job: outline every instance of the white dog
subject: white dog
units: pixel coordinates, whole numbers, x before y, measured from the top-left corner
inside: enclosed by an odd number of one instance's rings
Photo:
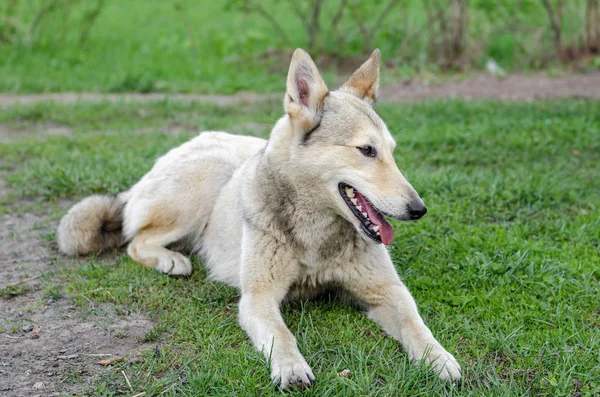
[[[396,145],[385,124],[374,110],[378,89],[380,54],[377,49],[339,90],[329,92],[309,54],[296,49],[290,65],[284,102],[285,115],[274,126],[268,141],[218,132],[206,132],[166,154],[136,185],[114,197],[92,196],[73,206],[61,221],[58,230],[59,247],[65,254],[76,255],[128,244],[128,254],[137,262],[169,275],[189,275],[193,269],[190,260],[179,251],[198,253],[204,258],[212,278],[240,288],[239,319],[255,346],[271,358],[272,379],[282,387],[310,385],[315,376],[297,347],[296,340],[284,323],[279,307],[285,299],[306,298],[332,288],[342,288],[367,307],[369,316],[401,343],[413,360],[425,360],[441,378],[455,381],[461,378],[461,369],[455,358],[441,346],[424,323],[409,292],[397,274],[385,246],[393,242],[393,230],[386,217],[402,220],[417,220],[427,212],[422,200],[397,167],[392,153]]]

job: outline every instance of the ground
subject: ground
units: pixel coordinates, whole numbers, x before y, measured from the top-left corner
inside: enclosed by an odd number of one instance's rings
[[[0,329],[4,333],[0,343],[0,390],[3,396],[42,396],[85,393],[93,384],[93,380],[108,370],[97,363],[102,360],[122,357],[133,363],[143,360],[140,352],[153,350],[156,344],[144,342],[145,335],[153,329],[154,322],[137,313],[133,313],[125,307],[104,303],[89,302],[83,306],[75,306],[72,301],[50,285],[47,280],[54,267],[56,254],[38,234],[55,227],[57,222],[50,222],[45,214],[25,213],[3,214],[0,224],[0,289],[5,295],[1,299],[5,300],[0,308]],[[61,202],[60,208],[65,209],[71,202]],[[71,265],[75,266],[77,261],[72,261]]]
[[[600,99],[600,72],[596,71],[587,74],[573,75],[551,78],[543,74],[525,75],[514,74],[504,78],[499,78],[486,74],[471,75],[467,78],[454,81],[432,83],[421,79],[408,79],[403,82],[384,86],[380,90],[380,101],[392,101],[454,98],[471,99],[527,100],[557,98],[585,98]],[[241,92],[233,95],[185,94],[163,94],[159,93],[143,94],[107,94],[70,92],[72,93],[38,94],[0,94],[0,106],[15,104],[33,104],[47,101],[68,104],[83,100],[90,101],[132,101],[139,102],[169,99],[178,101],[212,103],[222,105],[229,105],[239,102],[254,102],[258,100],[279,98],[282,94],[260,94],[248,92]]]
[[[598,98],[598,74],[561,81],[509,78],[492,90],[482,86],[483,79],[443,86],[410,83],[395,90],[385,89],[378,110],[398,140],[397,163],[424,198],[431,212],[415,224],[395,223],[396,241],[390,249],[398,270],[415,297],[425,320],[446,348],[456,356],[466,372],[459,385],[443,385],[424,368],[412,367],[403,351],[359,310],[334,296],[285,306],[284,316],[318,378],[313,389],[291,393],[314,395],[424,394],[429,395],[593,395],[600,392],[599,273],[600,202],[597,169],[600,153],[600,103],[575,97]],[[70,204],[92,193],[112,194],[129,186],[149,168],[155,158],[200,130],[218,129],[264,137],[281,112],[280,99],[244,93],[242,97],[176,97],[158,101],[151,97],[106,98],[88,97],[89,101],[73,101],[73,96],[49,97],[0,96],[0,204],[0,394],[10,396],[63,395],[265,395],[278,393],[270,382],[267,366],[236,324],[238,291],[208,280],[199,260],[194,260],[194,273],[190,279],[172,279],[135,264],[120,251],[76,259],[65,258],[56,251],[54,229],[59,218]],[[522,99],[528,102],[432,100],[426,96],[449,97],[456,93],[475,98]],[[125,358],[108,366],[97,364],[101,359]],[[550,96],[564,99],[529,101]]]

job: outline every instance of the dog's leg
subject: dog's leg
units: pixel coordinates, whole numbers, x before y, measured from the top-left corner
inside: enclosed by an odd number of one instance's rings
[[[286,251],[285,247],[280,243],[268,237],[256,238],[247,238],[247,229],[245,227],[242,260],[242,295],[239,306],[240,323],[251,339],[255,347],[263,352],[271,364],[271,379],[285,389],[288,385],[299,386],[309,386],[315,378],[310,367],[298,349],[295,338],[285,324],[279,308],[298,272],[298,263]]]
[[[401,281],[392,265],[390,258],[386,256],[383,264],[369,264],[361,267],[359,272],[348,272],[348,278],[344,283],[348,290],[368,306],[368,317],[382,325],[383,329],[402,344],[412,360],[417,361],[424,360],[426,364],[430,364],[433,370],[438,373],[441,379],[455,381],[461,379],[461,369],[455,358],[442,347],[425,324],[418,312],[416,304],[409,291]]]
[[[192,270],[191,261],[187,257],[180,253],[169,250],[165,246],[178,240],[183,237],[180,230],[166,230],[157,228],[140,231],[134,238],[129,245],[127,251],[130,256],[136,261],[145,266],[153,268],[163,273],[176,276],[186,276],[191,274]]]

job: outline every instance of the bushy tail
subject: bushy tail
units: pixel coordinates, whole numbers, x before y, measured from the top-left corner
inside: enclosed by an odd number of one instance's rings
[[[88,197],[74,205],[60,221],[57,231],[58,248],[64,253],[73,256],[102,251],[103,249],[121,247],[125,242],[122,230],[123,219],[122,214],[123,208],[126,202],[125,194],[121,194],[115,197],[98,195]]]

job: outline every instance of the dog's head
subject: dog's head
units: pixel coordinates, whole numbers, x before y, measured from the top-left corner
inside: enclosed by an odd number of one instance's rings
[[[293,179],[296,188],[315,197],[315,203],[322,203],[348,220],[363,235],[371,240],[389,245],[393,240],[393,229],[385,217],[401,220],[417,220],[426,213],[426,208],[418,194],[398,169],[393,154],[396,144],[383,121],[373,109],[378,94],[380,53],[377,49],[338,91],[329,91],[310,56],[299,48],[294,53],[289,70],[284,105],[287,116],[280,121],[273,131],[267,151],[275,147],[284,148],[286,162],[289,166],[286,173]]]

